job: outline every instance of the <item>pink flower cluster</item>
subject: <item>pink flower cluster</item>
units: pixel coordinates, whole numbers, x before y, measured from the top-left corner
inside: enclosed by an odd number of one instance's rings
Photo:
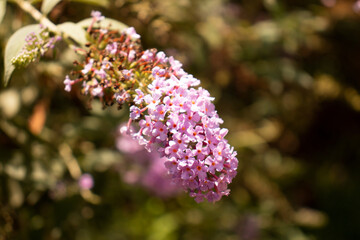
[[[238,163],[234,150],[224,137],[229,130],[219,127],[224,122],[218,115],[208,91],[198,86],[200,81],[184,71],[180,62],[171,57],[167,57],[164,52],[159,52],[155,49],[142,51],[139,37],[134,28],[128,28],[121,33],[104,29],[89,28],[88,32],[94,39],[93,43],[86,52],[86,58],[84,63],[78,65],[83,69],[72,72],[78,79],[72,80],[67,76],[64,82],[66,91],[71,91],[72,85],[78,82],[82,82],[83,93],[101,99],[106,106],[116,103],[121,107],[125,102],[130,104],[130,118],[127,132],[150,152],[154,150],[166,159],[165,165],[174,183],[184,188],[198,203],[206,199],[211,202],[219,201],[223,195],[229,195],[228,185],[235,176]],[[131,122],[138,122],[137,132],[131,127]],[[99,13],[93,13],[94,23],[100,18]]]
[[[175,60],[171,57],[167,58],[163,52],[154,53],[146,50],[141,58],[154,63],[161,62],[163,67],[155,66],[152,70],[152,83],[148,85],[145,93],[138,89],[135,90],[134,105],[130,107],[130,121],[139,120],[139,130],[136,132],[129,130],[134,138],[149,151],[155,150],[168,159],[165,164],[174,182],[182,186],[198,203],[206,198],[209,202],[219,201],[222,196],[229,194],[228,185],[235,176],[238,163],[236,154],[224,138],[228,130],[218,126],[224,121],[218,116],[208,91],[200,87],[194,88],[199,85],[200,81],[184,71],[180,62]]]
[[[78,53],[85,52],[86,58],[84,63],[75,62],[74,64],[83,68],[77,71],[73,71],[72,74],[78,77],[72,81],[67,74],[63,82],[65,86],[65,91],[70,92],[74,84],[82,81],[82,91],[85,95],[89,95],[93,98],[100,98],[106,105],[110,105],[116,102],[121,106],[124,102],[130,101],[128,91],[134,83],[132,82],[134,74],[131,69],[130,64],[135,62],[137,53],[141,51],[138,39],[141,37],[136,33],[133,27],[128,28],[121,32],[121,33],[107,29],[99,29],[95,28],[96,24],[104,19],[100,12],[93,10],[91,14],[93,19],[88,31],[97,43],[97,44],[90,46],[88,51],[81,49],[77,49]]]
[[[61,40],[61,36],[51,36],[50,32],[44,26],[40,25],[40,32],[34,33],[36,32],[31,32],[26,36],[25,40],[25,44],[17,56],[13,57],[11,61],[13,65],[24,67],[32,62],[36,61],[39,57],[44,55],[47,51],[54,48],[56,42]]]

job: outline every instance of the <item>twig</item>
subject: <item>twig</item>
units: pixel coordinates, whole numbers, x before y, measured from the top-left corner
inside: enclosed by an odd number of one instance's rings
[[[20,0],[13,0],[21,9],[28,13],[37,21],[44,26],[48,28],[50,32],[52,32],[57,35],[61,36],[63,40],[65,40],[69,46],[70,47],[74,49],[78,48],[81,44],[80,44],[73,39],[70,38],[67,34],[62,31],[52,22],[32,5],[28,1]],[[73,42],[77,44],[78,46],[76,46]]]
[[[59,155],[63,158],[66,165],[69,171],[71,176],[75,179],[79,179],[82,173],[79,165],[75,157],[73,156],[71,148],[66,144],[64,143],[59,146]]]
[[[64,143],[59,146],[59,153],[60,155],[63,159],[67,167],[72,178],[78,180],[80,177],[82,173],[81,174],[81,169],[75,157],[74,158],[71,148],[66,144]],[[87,201],[93,204],[98,204],[101,202],[101,198],[90,190],[86,189],[81,189],[80,192],[81,196]]]
[[[23,0],[14,0],[18,5],[18,6],[26,12],[28,13],[37,21],[48,28],[50,31],[55,33],[59,35],[63,35],[64,34],[60,31],[59,30],[54,23],[53,23],[46,17],[33,6],[28,2]]]

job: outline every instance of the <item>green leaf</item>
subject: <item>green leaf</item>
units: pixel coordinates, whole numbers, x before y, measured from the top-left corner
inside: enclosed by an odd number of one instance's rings
[[[0,23],[1,23],[4,17],[6,10],[6,0],[0,0]]]
[[[108,8],[110,4],[110,1],[108,0],[101,0],[103,1],[95,0],[70,0],[73,2],[77,2],[93,5],[100,6],[106,8]]]
[[[19,54],[26,42],[25,43],[25,38],[29,33],[33,32],[37,33],[40,32],[40,25],[38,24],[34,24],[32,25],[28,25],[16,31],[9,39],[7,43],[5,48],[4,61],[4,78],[3,82],[5,87],[7,85],[9,81],[13,71],[14,71],[15,67],[11,62],[11,59]]]
[[[45,15],[46,15],[62,0],[43,0],[41,8],[41,12]]]
[[[87,42],[86,35],[86,31],[80,26],[74,23],[70,22],[66,22],[56,26],[63,32],[69,36],[78,43],[83,45]]]
[[[107,18],[106,18],[99,23],[95,23],[96,28],[97,27],[106,28],[108,27],[113,30],[117,30],[120,32],[121,32],[129,27],[128,26],[121,22],[113,19]],[[92,18],[87,18],[77,23],[77,25],[82,27],[83,28],[88,28],[91,24],[93,20]]]

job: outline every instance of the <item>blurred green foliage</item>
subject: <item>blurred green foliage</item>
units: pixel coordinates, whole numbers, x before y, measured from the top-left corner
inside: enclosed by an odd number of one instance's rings
[[[213,0],[209,1],[171,0],[111,0],[100,6],[95,1],[62,1],[47,15],[55,23],[76,22],[89,17],[91,10],[98,9],[107,17],[115,19],[135,28],[142,37],[143,48],[157,48],[178,59],[185,65],[185,70],[201,80],[203,85],[216,98],[215,103],[220,116],[225,120],[224,127],[229,128],[228,140],[237,150],[240,163],[238,175],[230,186],[232,194],[215,204],[203,203],[197,204],[185,194],[161,199],[139,185],[130,185],[122,181],[121,170],[132,165],[115,147],[115,138],[118,125],[127,120],[127,109],[103,108],[99,102],[93,101],[90,108],[88,101],[75,90],[70,93],[63,91],[63,80],[77,56],[60,44],[38,63],[33,63],[27,69],[16,70],[8,87],[0,87],[0,239],[190,239],[295,240],[322,239],[326,240],[359,239],[360,160],[360,84],[358,73],[360,66],[360,16],[353,10],[354,1],[308,0],[281,1],[277,0]],[[33,23],[32,19],[9,1],[0,30],[1,56],[7,40],[21,26]],[[79,191],[76,179],[80,170],[94,175],[95,185],[92,193]],[[40,9],[40,2],[34,4]]]

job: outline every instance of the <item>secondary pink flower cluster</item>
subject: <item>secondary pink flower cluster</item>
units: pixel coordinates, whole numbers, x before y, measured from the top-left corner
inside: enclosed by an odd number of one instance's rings
[[[148,152],[144,147],[139,145],[130,135],[126,134],[126,129],[127,127],[121,124],[117,132],[116,141],[116,146],[119,151],[123,153],[125,162],[124,162],[117,168],[124,182],[134,185],[139,185],[146,189],[153,194],[159,197],[166,198],[172,197],[178,195],[182,189],[178,186],[172,183],[168,174],[168,171],[164,164],[167,158],[161,158],[157,152]]]
[[[61,40],[61,36],[50,36],[50,32],[44,26],[40,25],[40,32],[36,33],[35,32],[31,32],[26,36],[25,41],[26,42],[19,54],[11,59],[12,64],[21,67],[25,67],[32,62],[36,61],[39,57],[44,55],[48,50],[53,49],[56,42]]]
[[[200,81],[184,71],[180,62],[175,60],[171,57],[167,58],[163,52],[154,53],[147,51],[140,57],[152,63],[161,62],[163,67],[157,66],[151,69],[153,81],[147,87],[147,94],[136,88],[135,93],[134,104],[130,108],[130,120],[139,120],[139,131],[130,134],[150,151],[155,150],[168,159],[165,164],[174,181],[188,191],[190,195],[198,202],[203,201],[205,197],[210,202],[218,201],[223,195],[229,195],[228,185],[236,174],[237,162],[236,154],[224,138],[229,130],[218,127],[223,121],[218,115],[212,102],[209,92],[201,87],[194,88],[199,85]]]
[[[88,56],[83,64],[77,64],[82,68],[74,73],[79,75],[76,80],[70,80],[68,75],[64,82],[66,91],[70,91],[72,85],[76,82],[82,82],[83,93],[100,98],[106,104],[118,103],[120,107],[123,103],[130,103],[130,119],[128,125],[128,133],[149,151],[159,152],[161,156],[166,158],[165,165],[174,183],[184,188],[198,203],[206,199],[211,202],[219,201],[222,196],[229,194],[228,185],[235,176],[238,163],[235,152],[224,137],[229,130],[219,127],[224,122],[218,115],[208,91],[198,86],[200,81],[184,71],[180,62],[171,57],[167,57],[164,52],[159,52],[155,49],[141,51],[140,37],[133,28],[129,28],[120,33],[103,29],[95,29],[88,30],[97,45],[90,46],[86,56]],[[138,122],[137,131],[133,130],[131,122]]]

